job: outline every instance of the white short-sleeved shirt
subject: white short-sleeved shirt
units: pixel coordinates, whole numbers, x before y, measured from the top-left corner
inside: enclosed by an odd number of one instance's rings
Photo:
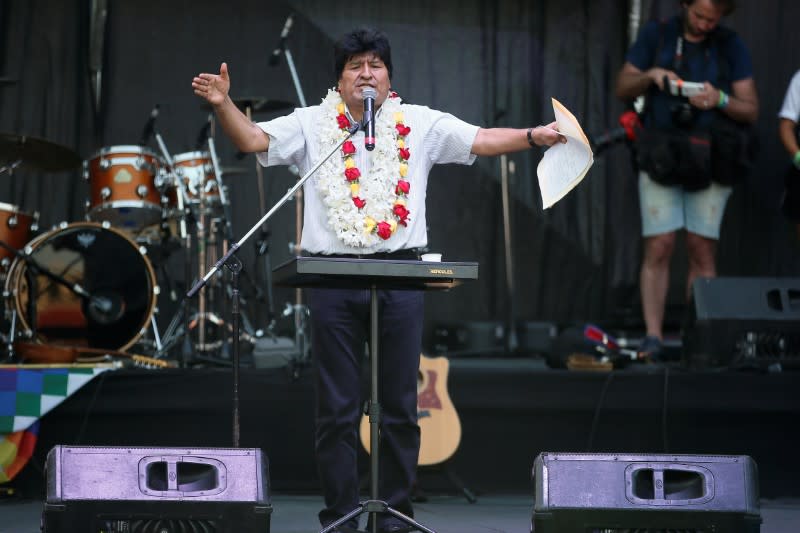
[[[783,103],[779,115],[780,118],[784,118],[797,123],[800,116],[800,71],[797,71],[794,75],[787,89]]]
[[[410,213],[407,227],[402,227],[390,238],[371,248],[360,248],[349,246],[337,238],[327,221],[327,211],[318,191],[316,176],[312,176],[304,185],[304,215],[301,248],[307,252],[319,254],[365,254],[423,247],[427,244],[425,201],[428,175],[433,165],[447,163],[472,164],[477,157],[470,151],[479,128],[451,115],[422,106],[401,104],[405,122],[412,130],[405,140],[411,154],[407,178],[411,186],[407,207]],[[292,114],[256,124],[270,136],[269,151],[257,154],[259,162],[264,166],[296,164],[303,176],[323,155],[319,150],[316,130],[322,113],[320,105],[296,109]],[[364,133],[359,130],[351,140],[359,148],[356,152],[356,163],[359,169],[370,169],[371,152],[364,150]]]

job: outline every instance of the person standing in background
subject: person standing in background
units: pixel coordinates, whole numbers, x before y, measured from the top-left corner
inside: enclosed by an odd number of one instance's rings
[[[787,218],[795,224],[798,240],[800,240],[800,143],[798,143],[798,122],[800,118],[800,71],[797,71],[791,80],[786,92],[779,116],[779,137],[782,144],[789,155],[791,163],[785,174],[785,188],[782,203],[782,211]]]
[[[742,124],[754,124],[758,114],[758,101],[749,51],[735,32],[719,25],[720,20],[735,9],[734,0],[683,0],[679,14],[664,22],[652,21],[645,25],[629,51],[617,79],[616,94],[621,100],[630,101],[642,95],[648,97],[643,119],[645,130],[659,134],[670,143],[657,149],[640,147],[639,195],[643,240],[643,258],[640,273],[640,288],[646,335],[639,350],[657,360],[662,348],[664,315],[668,290],[670,261],[674,251],[677,231],[685,228],[688,257],[687,300],[694,278],[716,276],[716,252],[722,218],[732,187],[720,183],[710,171],[714,163],[708,153],[701,160],[695,149],[712,151],[707,137],[714,121],[722,115]],[[702,90],[688,97],[670,94],[670,80],[702,83]],[[687,148],[677,155],[673,149],[676,143]],[[698,138],[705,134],[707,140],[694,143],[689,138]]]

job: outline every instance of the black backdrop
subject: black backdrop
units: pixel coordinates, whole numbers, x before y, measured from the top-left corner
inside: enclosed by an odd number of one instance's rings
[[[95,109],[89,82],[90,4],[89,0],[4,0],[0,7],[0,76],[19,79],[17,84],[0,88],[0,131],[41,137],[71,147],[85,160],[102,147],[136,144],[153,104],[161,105],[158,126],[171,153],[191,151],[207,114],[189,88],[194,73],[215,70],[224,59],[230,66],[234,96],[259,95],[272,99],[298,101],[286,62],[270,68],[266,62],[288,13],[297,13],[288,43],[307,102],[316,104],[333,81],[331,42],[354,25],[367,24],[383,28],[392,40],[395,69],[393,87],[412,102],[423,103],[484,126],[529,126],[552,120],[551,95],[573,111],[590,135],[613,125],[624,107],[613,97],[613,84],[627,45],[627,2],[612,0],[504,1],[473,0],[389,3],[353,1],[346,4],[313,0],[288,2],[240,0],[224,4],[203,0],[109,2],[100,106]],[[619,145],[600,157],[583,183],[553,208],[543,212],[534,173],[541,151],[512,155],[517,170],[511,182],[516,317],[557,322],[638,320],[639,221],[635,182],[627,148]],[[720,243],[719,270],[722,275],[798,275],[800,255],[790,227],[778,212],[785,156],[778,144],[776,115],[789,79],[800,64],[799,34],[792,29],[800,11],[797,2],[743,0],[727,22],[739,31],[752,50],[761,105],[758,128],[762,141],[758,170],[735,191],[726,214]],[[502,316],[510,306],[505,288],[499,159],[485,157],[472,167],[439,167],[434,170],[428,193],[430,248],[450,260],[477,260],[481,266],[481,280],[449,293],[429,296],[426,323],[454,320],[484,320]],[[83,219],[87,187],[79,171],[48,174],[21,170],[12,178],[0,175],[0,201],[41,212],[42,226]],[[248,172],[229,177],[235,235],[242,235],[259,217],[254,157],[237,158],[232,145],[220,135],[217,140],[223,166],[243,166]],[[289,204],[271,221],[271,263],[286,261],[295,233],[294,206]],[[267,205],[274,203],[295,179],[284,169],[266,169]],[[684,295],[685,255],[676,257],[669,300],[679,307]],[[644,18],[674,13],[677,1],[644,1]],[[241,253],[249,273],[260,280],[251,246]],[[181,258],[176,254],[167,265],[174,281],[182,282]],[[277,308],[293,298],[289,290],[274,293]],[[263,325],[263,305],[249,306],[253,318]]]

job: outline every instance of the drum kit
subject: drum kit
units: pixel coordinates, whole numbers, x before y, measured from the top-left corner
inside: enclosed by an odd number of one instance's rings
[[[230,233],[230,206],[222,176],[245,171],[220,167],[211,135],[207,139],[208,150],[197,150],[171,155],[159,134],[154,131],[160,154],[144,145],[106,146],[84,160],[68,148],[46,140],[14,134],[0,134],[0,177],[13,175],[19,166],[45,172],[69,171],[80,167],[88,186],[84,221],[61,224],[41,234],[38,229],[38,214],[25,211],[11,203],[0,203],[0,280],[4,288],[5,318],[2,336],[8,361],[18,362],[14,347],[17,342],[74,346],[122,352],[133,348],[158,358],[170,356],[170,349],[183,340],[183,350],[204,360],[224,362],[224,349],[233,332],[224,319],[225,301],[231,293],[222,273],[195,300],[180,307],[162,333],[157,325],[158,273],[168,276],[164,264],[175,251],[184,250],[186,283],[202,275],[227,249],[232,240]],[[292,106],[288,103],[253,99],[271,111]],[[239,338],[254,342],[255,333],[245,317],[245,327]]]

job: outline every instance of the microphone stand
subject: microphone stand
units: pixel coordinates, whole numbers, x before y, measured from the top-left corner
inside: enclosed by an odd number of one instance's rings
[[[240,260],[236,257],[231,264],[227,264],[235,253],[278,209],[284,205],[307,180],[361,128],[361,124],[357,123],[352,125],[347,134],[304,175],[279,201],[236,242],[232,244],[228,250],[186,294],[187,299],[193,298],[207,283],[216,272],[225,264],[233,273],[233,286],[234,298],[232,303],[233,313],[233,370],[233,447],[239,447],[239,403],[238,399],[239,379],[239,333],[238,315],[239,311],[238,294],[238,276],[242,266]]]

